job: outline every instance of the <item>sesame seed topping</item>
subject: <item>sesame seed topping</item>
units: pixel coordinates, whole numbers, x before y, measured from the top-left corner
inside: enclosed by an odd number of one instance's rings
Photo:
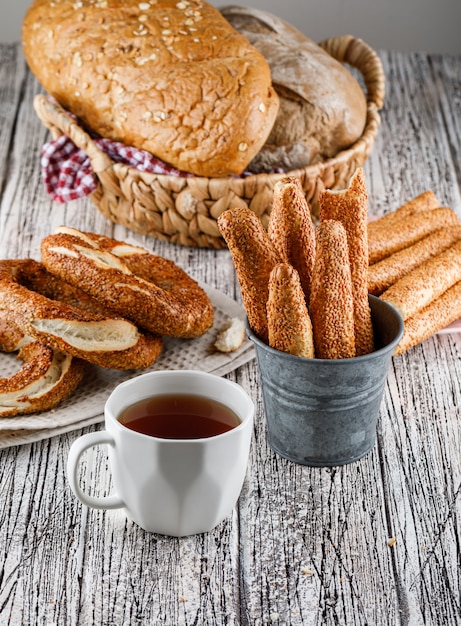
[[[244,152],[248,149],[248,147],[247,143],[243,142],[241,142],[240,144],[239,142],[238,149],[239,151]]]
[[[136,64],[141,66],[149,62],[150,61],[152,61],[156,60],[157,56],[156,53],[153,53],[147,57],[142,57],[134,60]]]

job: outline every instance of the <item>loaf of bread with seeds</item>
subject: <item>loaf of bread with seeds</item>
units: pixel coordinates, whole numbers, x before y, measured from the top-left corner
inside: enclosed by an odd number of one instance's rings
[[[32,71],[45,90],[65,108],[77,116],[85,127],[104,137],[146,150],[176,168],[197,175],[213,177],[242,173],[266,141],[278,112],[278,98],[272,86],[269,66],[263,55],[229,24],[218,10],[203,0],[34,0],[23,19],[22,42],[26,59]]]
[[[279,97],[280,103],[279,113],[267,141],[248,168],[254,172],[266,172],[274,168],[281,168],[288,171],[330,158],[355,143],[364,131],[367,115],[367,104],[364,92],[352,72],[329,54],[324,49],[294,27],[271,13],[257,9],[230,5],[220,9],[225,18],[263,54],[270,66],[273,85]]]

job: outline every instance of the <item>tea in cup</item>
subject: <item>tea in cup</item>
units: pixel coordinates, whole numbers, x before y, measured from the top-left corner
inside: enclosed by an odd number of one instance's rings
[[[120,384],[111,394],[105,405],[105,430],[86,434],[75,441],[70,449],[67,467],[68,478],[73,492],[86,506],[102,509],[124,508],[127,516],[145,530],[171,536],[185,536],[210,531],[230,514],[240,495],[246,473],[253,426],[254,406],[252,400],[241,386],[224,378],[204,372],[187,370],[149,372]],[[107,445],[115,492],[105,497],[94,497],[84,492],[79,485],[78,470],[81,457],[87,449],[103,444]]]

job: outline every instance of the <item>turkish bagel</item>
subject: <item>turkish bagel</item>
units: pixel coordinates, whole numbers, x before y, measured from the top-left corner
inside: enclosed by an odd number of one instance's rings
[[[24,335],[44,343],[55,350],[77,357],[106,368],[119,369],[144,369],[153,363],[158,357],[162,348],[162,340],[160,336],[147,332],[141,332],[132,322],[110,313],[93,312],[53,298],[55,295],[64,299],[73,297],[76,302],[80,300],[75,287],[66,286],[56,279],[48,275],[38,262],[31,259],[0,261],[0,310],[14,322]],[[40,282],[47,286],[46,296],[28,287],[40,288]],[[86,298],[87,309],[90,309],[90,299]]]
[[[77,286],[123,317],[131,320],[141,327],[161,335],[188,338],[201,336],[212,326],[214,313],[212,305],[205,291],[184,271],[171,261],[150,253],[142,247],[135,246],[110,238],[61,226],[55,233],[44,238],[41,247],[42,261],[48,270],[70,284]]]
[[[0,417],[12,416],[32,413],[49,409],[65,399],[73,392],[80,382],[85,372],[85,361],[53,349],[39,341],[35,341],[25,335],[20,329],[6,314],[4,310],[0,310],[0,349],[5,352],[18,352],[17,358],[22,361],[22,365],[16,373],[9,377],[0,377]]]

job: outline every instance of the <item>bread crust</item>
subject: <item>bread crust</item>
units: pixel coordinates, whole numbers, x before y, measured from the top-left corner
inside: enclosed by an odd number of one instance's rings
[[[341,223],[336,220],[326,220],[319,223],[316,229],[316,255],[311,290],[311,295],[309,308],[313,329],[315,352],[316,358],[331,359],[353,358],[356,354],[354,324],[354,306],[351,275],[346,231]]]
[[[389,288],[392,284],[429,259],[441,253],[461,238],[461,225],[444,228],[440,228],[414,244],[403,249],[368,267],[368,290],[371,295],[379,295]]]
[[[370,306],[369,307],[367,278],[368,268],[368,236],[367,231],[368,199],[365,176],[362,168],[358,168],[351,178],[349,185],[346,189],[336,191],[324,190],[320,196],[320,220],[339,220],[343,225],[347,235],[354,304],[355,338],[356,356],[367,354],[374,350],[374,337]]]
[[[152,364],[160,355],[162,348],[161,336],[140,332],[136,326],[127,320],[119,317],[90,312],[43,295],[24,286],[20,281],[27,272],[26,268],[35,266],[37,262],[30,259],[20,261],[0,261],[0,312],[11,318],[23,334],[49,346],[55,350],[77,357],[106,368],[119,369],[143,369]],[[19,265],[23,265],[21,271],[17,269]]]
[[[461,241],[458,241],[439,254],[430,258],[394,283],[391,287],[382,293],[381,299],[394,305],[399,311],[404,321],[412,317],[442,295],[446,291],[461,280]]]
[[[426,190],[414,198],[397,208],[397,209],[382,216],[378,219],[368,223],[368,235],[369,239],[378,238],[383,230],[390,229],[402,220],[406,219],[411,215],[436,208],[440,207],[440,203],[432,190]]]
[[[409,349],[422,342],[461,317],[461,281],[455,284],[426,306],[405,321],[404,334],[396,349],[395,354],[402,354]]]
[[[49,271],[69,283],[80,288],[99,301],[110,310],[134,322],[142,328],[161,335],[189,338],[201,336],[212,326],[214,317],[213,307],[205,291],[185,272],[173,262],[153,254],[142,248],[103,236],[62,227],[55,233],[44,238],[41,245],[42,261]]]
[[[12,416],[37,412],[51,409],[69,396],[76,388],[84,376],[85,370],[85,365],[84,361],[62,353],[47,346],[43,343],[26,337],[19,327],[12,321],[10,313],[0,309],[0,349],[5,352],[18,352],[18,358],[22,363],[18,371],[10,377],[0,378],[0,417]]]
[[[275,349],[305,358],[314,358],[314,343],[312,326],[298,272],[290,265],[286,263],[280,263],[274,267],[270,275],[269,284],[269,294],[267,303],[268,335],[269,345]]]
[[[290,264],[297,270],[305,296],[306,302],[309,303],[311,279],[315,257],[315,231],[310,212],[300,180],[295,177],[287,177],[275,184],[273,202],[268,225],[268,235],[282,258],[285,262]]]
[[[267,311],[266,307],[269,291],[269,277],[274,266],[282,260],[275,247],[271,241],[259,218],[252,210],[242,207],[227,210],[219,216],[217,223],[221,233],[226,242],[232,257],[250,327],[267,344],[268,338]]]
[[[378,262],[384,258],[415,243],[440,228],[453,226],[459,224],[459,217],[451,208],[443,207],[437,207],[431,209],[412,212],[402,219],[398,218],[394,220],[389,219],[370,223],[368,233],[369,264],[371,265]]]
[[[106,0],[99,2],[88,0],[35,0],[27,11],[22,27],[22,42],[27,63],[41,84],[60,104],[78,117],[83,125],[100,135],[147,151],[180,170],[203,176],[222,176],[242,173],[267,139],[278,111],[279,100],[272,86],[269,66],[263,56],[221,16],[218,10],[203,0]]]
[[[275,167],[280,167],[287,171],[299,168],[334,156],[341,150],[351,146],[362,134],[366,123],[367,104],[364,92],[351,72],[313,41],[294,27],[275,15],[255,8],[238,6],[226,6],[219,9],[228,21],[240,32],[264,55],[270,66],[273,84],[280,101],[280,108],[271,132],[265,144],[250,164],[251,172],[266,172]]]

